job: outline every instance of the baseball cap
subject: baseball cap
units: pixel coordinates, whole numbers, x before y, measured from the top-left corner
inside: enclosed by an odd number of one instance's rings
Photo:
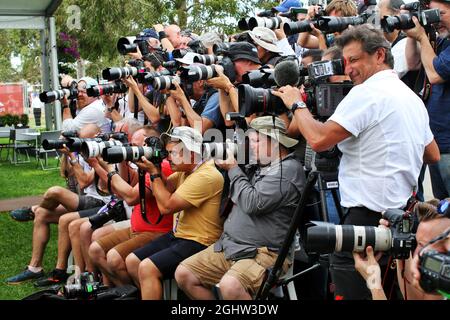
[[[231,60],[234,61],[239,59],[243,59],[251,61],[257,64],[261,64],[260,60],[259,60],[256,47],[254,45],[247,42],[238,42],[234,43],[231,43],[229,47],[228,54]]]
[[[161,134],[161,139],[165,145],[171,141],[176,142],[181,140],[186,148],[190,151],[201,155],[201,150],[203,138],[200,132],[190,127],[184,126],[179,126],[181,127],[176,127],[171,130],[170,133],[165,133]]]
[[[255,27],[253,30],[248,32],[250,36],[256,44],[260,46],[269,51],[277,53],[281,53],[282,51],[278,48],[276,44],[278,41],[276,35],[273,31],[268,28],[264,27]]]
[[[82,77],[82,78],[78,80],[78,84],[80,81],[84,81],[86,84],[86,89],[88,89],[98,85],[98,82],[94,79],[90,77]]]
[[[275,7],[273,7],[273,9],[279,12],[287,12],[292,7],[296,8],[297,7],[302,7],[303,5],[303,3],[301,1],[297,0],[284,0],[281,4]]]
[[[137,37],[138,40],[147,40],[150,38],[154,38],[159,40],[159,36],[157,32],[153,29],[151,28],[144,28],[142,32],[141,31]]]
[[[267,116],[259,117],[251,121],[250,126],[252,128],[258,132],[263,134],[269,136],[287,148],[290,148],[294,146],[298,143],[298,140],[288,137],[286,133],[286,128],[285,124],[279,117]]]

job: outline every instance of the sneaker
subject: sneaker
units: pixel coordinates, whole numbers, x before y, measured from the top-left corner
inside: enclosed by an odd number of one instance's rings
[[[34,214],[32,211],[31,207],[24,207],[22,208],[10,211],[10,214],[11,218],[17,221],[22,222],[30,221],[34,219]]]
[[[70,275],[66,273],[66,270],[56,269],[52,270],[47,276],[42,278],[35,281],[34,286],[37,287],[45,287],[47,286],[61,284],[66,282],[69,276]]]
[[[16,275],[6,279],[5,282],[8,284],[17,284],[30,280],[39,278],[43,276],[44,276],[44,271],[42,270],[39,272],[35,272],[37,273],[30,271],[27,267],[24,271]]]

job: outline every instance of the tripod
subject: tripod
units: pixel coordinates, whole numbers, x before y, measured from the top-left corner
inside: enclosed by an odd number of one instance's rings
[[[343,215],[342,209],[339,203],[337,192],[338,185],[337,174],[337,168],[339,161],[338,157],[328,158],[324,156],[317,155],[314,162],[316,169],[327,169],[327,171],[313,170],[308,174],[306,184],[294,214],[285,239],[281,247],[277,258],[273,267],[268,270],[268,276],[258,292],[256,297],[257,301],[267,299],[270,289],[277,285],[285,288],[288,283],[306,273],[322,266],[318,261],[311,267],[280,282],[278,280],[281,274],[284,261],[291,249],[295,235],[300,226],[305,225],[306,220],[305,209],[316,184],[317,183],[321,201],[321,217],[324,221],[328,221],[327,207],[326,202],[326,191],[331,189],[333,199],[341,219]],[[305,157],[305,164],[309,155],[307,150]],[[336,170],[328,170],[333,168]]]

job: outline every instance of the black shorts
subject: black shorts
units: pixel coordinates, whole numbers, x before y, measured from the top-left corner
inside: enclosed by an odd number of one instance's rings
[[[104,201],[90,196],[81,195],[80,197],[79,195],[79,200],[78,209],[77,207],[76,211],[79,211],[92,208],[100,207],[105,205]]]
[[[195,241],[175,237],[172,232],[170,232],[161,236],[142,248],[138,249],[133,252],[141,261],[148,258],[153,262],[162,274],[164,279],[169,279],[173,278],[176,269],[180,262],[198,252],[203,250],[207,247]]]
[[[102,208],[100,207],[97,207],[93,208],[81,210],[78,212],[81,219],[82,218],[86,218],[94,215]]]

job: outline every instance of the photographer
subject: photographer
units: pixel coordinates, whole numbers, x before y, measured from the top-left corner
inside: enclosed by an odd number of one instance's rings
[[[140,202],[139,183],[133,185],[128,181],[120,176],[115,170],[113,165],[109,165],[102,161],[101,162],[102,167],[108,171],[108,177],[110,177],[111,187],[114,192],[119,198],[124,199],[129,206],[134,206],[131,216],[131,224],[130,228],[118,230],[92,243],[89,249],[89,255],[95,266],[99,268],[103,275],[103,283],[110,282],[117,286],[128,284],[132,282],[128,275],[126,268],[125,261],[128,254],[150,242],[171,230],[173,217],[167,215],[160,218],[160,213],[155,200],[150,190],[150,180],[147,174],[145,178],[146,190],[146,222],[142,216]],[[143,146],[146,137],[159,137],[159,132],[151,127],[144,127],[136,132],[133,136],[131,142],[133,146]],[[169,177],[172,172],[168,162],[164,160],[162,163],[162,169],[164,177]]]
[[[239,112],[238,92],[235,86],[241,82],[242,82],[242,76],[249,71],[256,70],[261,67],[261,63],[258,57],[257,50],[255,46],[247,42],[239,42],[231,44],[228,51],[228,55],[233,63],[236,74],[236,80],[233,84],[228,77],[220,70],[218,70],[219,76],[208,80],[207,83],[210,86],[219,90],[219,99],[220,109],[224,120],[227,112]],[[232,126],[234,122],[225,121],[225,126]]]
[[[254,29],[248,32],[258,52],[258,57],[262,64],[274,68],[278,61],[280,60],[282,51],[277,47],[277,42],[278,42],[276,34],[268,28],[264,27],[255,27]]]
[[[203,134],[209,129],[212,128],[223,129],[224,123],[220,110],[219,101],[219,96],[218,91],[207,85],[206,81],[202,80],[192,82],[192,91],[193,95],[189,97],[187,96],[178,83],[175,83],[176,90],[170,90],[170,95],[178,104],[183,110],[189,126],[199,131]],[[188,99],[188,97],[196,101],[193,107]]]
[[[29,264],[25,271],[7,279],[6,283],[20,283],[24,281],[43,277],[42,262],[46,246],[50,236],[50,224],[58,223],[60,218],[68,213],[73,213],[81,217],[96,213],[89,209],[102,207],[109,200],[109,196],[103,196],[98,193],[95,185],[94,176],[94,171],[82,158],[77,156],[65,149],[61,149],[61,151],[68,154],[70,160],[69,165],[72,169],[81,189],[84,189],[85,195],[78,195],[64,188],[57,186],[52,187],[47,190],[41,203],[28,209],[28,213],[24,212],[16,213],[12,211],[11,215],[15,220],[24,221],[34,219],[32,249],[32,256]],[[96,125],[91,124],[83,127],[79,133],[79,137],[84,138],[92,138],[98,133],[99,129]],[[62,260],[58,266],[58,268],[65,272]],[[66,261],[67,260],[68,250],[62,250],[65,254]],[[63,245],[70,246],[67,240]],[[63,271],[58,274],[62,275]]]
[[[325,35],[323,32],[316,28],[311,24],[312,30],[311,32],[304,32],[300,33],[298,40],[298,44],[302,47],[312,49],[319,49],[324,50],[328,47],[333,45],[335,38],[340,34],[338,33]],[[340,17],[348,17],[357,15],[357,8],[353,0],[333,0],[325,7],[325,16]],[[316,16],[322,9],[320,6],[310,6],[305,20],[313,20]]]
[[[415,17],[412,18],[416,27],[404,31],[408,37],[406,47],[406,57],[409,69],[414,70],[423,67],[428,78],[428,82],[424,89],[424,99],[428,99],[426,103],[427,108],[430,119],[430,126],[440,150],[441,156],[439,163],[429,166],[433,192],[435,198],[442,199],[450,196],[450,110],[448,107],[450,100],[450,1],[446,0],[431,0],[429,7],[432,9],[440,9],[440,21],[437,25],[438,36],[434,49],[424,29]],[[431,85],[431,93],[430,90],[429,85]]]
[[[101,100],[97,98],[87,96],[87,89],[98,85],[97,81],[89,77],[83,77],[78,82],[77,89],[78,93],[76,102],[77,108],[77,114],[75,118],[72,117],[68,102],[65,97],[62,102],[63,116],[63,120],[62,127],[63,131],[79,131],[84,125],[93,123],[100,127],[102,132],[105,133],[110,132],[110,121],[105,117],[103,104]],[[63,87],[73,81],[70,77],[66,76],[61,82]]]
[[[337,144],[342,154],[339,170],[339,184],[342,207],[346,208],[342,224],[376,226],[381,216],[380,212],[386,208],[403,208],[415,188],[423,161],[430,163],[439,161],[439,151],[428,126],[428,117],[422,101],[401,81],[392,69],[393,63],[390,47],[381,32],[368,25],[362,25],[346,30],[337,41],[337,45],[343,49],[343,55],[346,61],[345,72],[351,79],[355,85],[338,106],[333,115],[324,123],[315,120],[302,100],[299,89],[289,86],[283,87],[273,94],[282,98],[286,106],[293,112],[301,132],[313,149],[318,152],[328,150]],[[350,299],[371,298],[363,280],[354,270],[352,255],[344,253],[334,253],[331,262],[331,272],[333,280],[336,285],[335,295]]]
[[[220,282],[220,290],[224,299],[251,299],[257,292],[262,283],[266,270],[274,264],[279,250],[290,224],[292,215],[299,199],[305,183],[305,178],[302,166],[289,150],[299,141],[287,137],[284,123],[281,119],[265,116],[253,120],[249,126],[254,130],[249,135],[251,150],[259,164],[247,172],[242,172],[234,158],[216,162],[219,167],[227,171],[231,182],[230,191],[230,198],[233,204],[231,212],[224,225],[224,232],[215,244],[183,261],[177,269],[175,276],[180,287],[193,299],[214,299],[211,287]],[[285,272],[292,261],[285,260],[283,268]]]
[[[223,186],[223,177],[215,167],[213,161],[201,161],[201,151],[202,137],[200,133],[191,127],[175,127],[169,135],[164,133],[161,137],[169,154],[168,160],[174,173],[167,180],[161,176],[160,169],[142,157],[142,163],[136,163],[140,168],[149,172],[152,185],[152,191],[161,214],[166,215],[175,214],[173,231],[166,234],[130,254],[126,259],[127,270],[136,285],[141,288],[142,299],[162,299],[162,289],[161,280],[173,277],[176,268],[182,260],[202,250],[216,241],[221,234],[223,221],[219,215],[219,211]]]

